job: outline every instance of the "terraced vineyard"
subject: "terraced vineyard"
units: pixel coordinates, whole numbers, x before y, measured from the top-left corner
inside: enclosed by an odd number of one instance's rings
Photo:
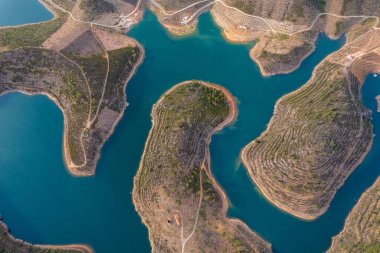
[[[139,169],[134,181],[133,198],[137,210],[148,228],[153,252],[217,252],[271,252],[270,245],[248,229],[242,222],[226,218],[227,203],[224,194],[213,178],[210,170],[208,145],[212,134],[233,120],[235,111],[233,101],[230,94],[218,87],[196,81],[190,81],[176,86],[165,94],[154,107],[152,112],[153,126],[149,135]]]
[[[378,178],[371,188],[364,193],[348,217],[343,230],[340,234],[333,238],[332,246],[327,253],[351,252],[354,253],[371,253],[380,252],[380,178]]]

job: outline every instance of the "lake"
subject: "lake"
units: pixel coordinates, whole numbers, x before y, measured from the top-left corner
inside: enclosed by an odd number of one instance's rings
[[[290,74],[266,78],[262,77],[257,66],[249,57],[250,44],[233,44],[226,41],[208,13],[201,15],[196,33],[180,38],[171,36],[158,22],[152,12],[147,11],[142,21],[128,33],[145,47],[145,60],[127,86],[127,99],[130,104],[113,134],[103,147],[95,176],[84,178],[72,177],[66,170],[62,156],[63,115],[56,105],[45,96],[28,96],[17,93],[6,94],[0,98],[0,212],[15,237],[34,243],[47,244],[86,243],[92,246],[97,253],[130,252],[150,252],[147,230],[142,223],[133,206],[131,196],[133,181],[151,125],[150,113],[153,105],[163,93],[177,83],[191,79],[198,79],[219,84],[227,88],[238,100],[239,115],[234,125],[223,130],[212,138],[211,149],[212,172],[226,192],[230,202],[229,216],[239,218],[273,245],[273,251],[283,253],[321,253],[329,247],[331,240],[343,227],[345,218],[360,196],[375,180],[380,173],[380,160],[376,159],[380,151],[380,141],[375,137],[372,149],[364,161],[349,178],[337,194],[327,212],[316,221],[308,222],[300,220],[281,211],[267,202],[256,189],[239,159],[240,150],[263,132],[272,115],[275,103],[280,97],[302,86],[310,77],[314,67],[326,56],[340,48],[344,43],[344,38],[334,41],[321,34],[317,42],[317,50],[304,61],[299,69]],[[10,25],[49,20],[52,15],[35,0],[3,0],[0,4],[0,25]],[[363,87],[363,103],[372,110],[375,135],[380,132],[380,116],[376,111],[377,106],[374,97],[380,93],[380,79],[370,76]]]

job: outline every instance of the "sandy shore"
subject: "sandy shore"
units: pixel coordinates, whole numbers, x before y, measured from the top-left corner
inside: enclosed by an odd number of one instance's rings
[[[235,218],[228,218],[227,213],[230,203],[227,196],[225,192],[221,186],[217,181],[213,175],[210,162],[211,162],[210,151],[209,146],[210,148],[211,139],[214,134],[224,129],[226,126],[233,125],[237,118],[238,114],[238,110],[236,104],[236,100],[232,94],[225,88],[221,86],[203,82],[200,82],[204,85],[222,91],[225,95],[227,99],[229,106],[230,110],[229,114],[225,120],[220,124],[211,132],[207,138],[207,142],[206,155],[205,159],[207,160],[208,165],[208,169],[206,172],[212,181],[214,186],[220,195],[222,200],[223,210],[222,211],[224,215],[228,220],[236,225],[240,225],[244,227],[248,231],[255,235],[258,233],[252,231],[242,220]],[[271,244],[265,240],[269,247],[271,247]],[[261,239],[264,240],[262,236]]]
[[[264,132],[261,133],[257,138],[246,145],[242,150],[240,156],[242,162],[244,166],[249,173],[250,177],[254,184],[260,192],[269,202],[271,204],[275,207],[280,209],[280,210],[290,214],[299,218],[302,220],[309,221],[315,220],[316,218],[311,216],[309,217],[302,217],[302,215],[298,213],[293,212],[287,208],[287,206],[282,205],[278,203],[273,202],[271,198],[262,187],[261,188],[255,180],[251,170],[248,164],[249,164],[245,157],[250,145],[257,139],[260,138],[265,135],[274,124],[276,124],[273,119],[273,115],[278,111],[278,104],[283,100],[290,96],[294,93],[301,91],[307,84],[307,83],[312,81],[315,76],[315,71],[313,71],[312,76],[308,82],[298,89],[287,94],[283,96],[278,100],[276,102],[274,109],[273,114]],[[314,69],[315,70],[323,61],[317,65]]]
[[[214,186],[217,190],[222,198],[223,211],[226,215],[229,205],[229,201],[225,192],[220,185],[216,180],[212,173],[211,166],[210,162],[211,162],[210,152],[209,148],[211,141],[212,136],[217,132],[223,130],[226,126],[234,124],[237,118],[238,114],[237,106],[236,105],[236,101],[232,94],[225,88],[221,86],[205,82],[200,82],[205,86],[219,90],[223,92],[227,99],[229,107],[229,113],[225,120],[210,132],[207,138],[207,145],[205,157],[205,161],[207,162],[207,173],[213,182]]]

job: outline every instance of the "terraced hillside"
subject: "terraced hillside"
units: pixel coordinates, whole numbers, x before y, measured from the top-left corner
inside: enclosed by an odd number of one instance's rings
[[[362,253],[371,253],[380,252],[380,178],[378,178],[374,185],[364,193],[348,217],[343,230],[340,234],[333,238],[333,242],[331,247],[328,251],[328,253],[339,253],[343,252]]]
[[[33,245],[21,240],[16,239],[11,236],[7,228],[4,224],[0,222],[0,252],[5,253],[91,253],[93,252],[91,248],[87,246],[83,245],[71,245],[53,246]]]
[[[298,217],[305,219],[315,219],[326,211],[335,193],[367,154],[372,142],[371,112],[364,107],[361,102],[360,87],[368,73],[380,71],[380,30],[369,27],[369,22],[365,22],[354,27],[348,35],[348,43],[339,51],[330,55],[314,69],[312,78],[300,89],[283,97],[277,102],[273,116],[266,131],[243,149],[241,157],[255,183],[267,199],[280,208]]]
[[[296,69],[304,59],[315,50],[315,42],[320,32],[325,32],[330,38],[337,38],[351,29],[354,25],[359,24],[365,19],[372,17],[376,22],[373,26],[378,26],[380,11],[380,3],[375,0],[291,0],[272,1],[254,0],[189,0],[183,1],[161,0],[151,0],[148,5],[157,15],[161,23],[173,33],[179,35],[191,33],[195,30],[198,16],[204,12],[210,10],[216,22],[222,29],[227,39],[240,42],[256,42],[250,53],[251,58],[258,64],[263,75],[267,76],[271,75],[289,73]]]
[[[55,11],[56,17],[52,21],[36,24],[17,27],[0,28],[0,93],[12,91],[20,91],[33,94],[40,93],[48,95],[63,111],[65,123],[64,144],[65,161],[70,172],[76,175],[91,175],[95,173],[95,169],[101,147],[108,138],[125,109],[126,101],[124,88],[127,81],[134,72],[136,67],[142,59],[143,49],[133,40],[116,31],[96,25],[73,20],[70,16],[56,8],[47,0],[46,4]]]
[[[154,252],[271,252],[271,246],[258,236],[249,230],[247,226],[238,220],[226,218],[227,203],[224,194],[213,178],[210,168],[208,147],[212,134],[223,127],[234,119],[235,113],[234,103],[231,96],[226,90],[213,85],[196,81],[190,81],[178,85],[167,92],[154,107],[152,113],[153,125],[148,138],[138,172],[134,181],[133,198],[136,208],[144,223],[148,227],[151,244]]]

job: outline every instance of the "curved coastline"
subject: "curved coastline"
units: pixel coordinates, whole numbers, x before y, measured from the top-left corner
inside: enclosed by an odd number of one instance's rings
[[[71,157],[69,153],[67,141],[67,133],[64,129],[63,145],[64,155],[65,158],[64,160],[67,168],[71,175],[76,176],[94,176],[96,171],[96,167],[97,163],[100,158],[101,154],[101,150],[105,143],[109,140],[110,136],[114,133],[114,131],[120,120],[123,116],[126,109],[128,105],[126,102],[121,111],[112,126],[109,133],[105,138],[106,141],[102,143],[98,150],[94,159],[95,162],[92,170],[86,172],[75,170],[75,165],[74,167],[70,166],[68,162],[73,163]],[[133,68],[124,82],[123,87],[123,100],[127,102],[126,88],[130,80],[135,74],[142,63],[145,56],[145,51],[143,47],[135,40],[131,38],[131,40],[135,43],[136,47],[140,50],[140,55],[138,59]],[[63,128],[67,130],[67,127]]]
[[[63,133],[63,139],[62,150],[65,166],[70,175],[75,177],[82,176],[89,176],[94,175],[98,159],[99,161],[101,149],[105,143],[113,133],[115,128],[124,114],[126,108],[129,103],[125,103],[121,109],[117,118],[113,124],[104,142],[100,146],[95,156],[95,161],[94,166],[91,171],[79,171],[69,165],[74,164],[70,155],[68,148],[68,128],[67,117],[63,108],[63,106],[59,98],[48,90],[36,89],[32,87],[28,88],[19,86],[21,87],[19,88],[4,91],[0,93],[0,97],[8,93],[21,93],[29,96],[34,95],[43,95],[48,97],[61,111],[63,115],[63,122],[64,126]],[[1,218],[0,223],[0,227],[9,234],[7,237],[12,243],[16,243],[24,246],[33,247],[39,250],[57,250],[58,252],[65,251],[87,253],[94,253],[94,251],[90,245],[82,244],[54,245],[43,245],[37,244],[33,245],[19,239],[14,238],[10,233],[8,228]],[[132,38],[130,38],[135,47],[137,47],[139,51],[139,55],[137,61],[133,63],[132,69],[123,80],[122,91],[122,96],[121,100],[126,102],[127,98],[126,93],[126,87],[131,78],[134,76],[138,68],[142,63],[145,56],[145,52],[143,47],[138,42]],[[1,26],[0,29],[16,28],[47,23],[57,19],[60,17],[59,10],[57,10],[44,1],[38,0],[53,16],[53,18],[45,21],[12,26]]]
[[[62,253],[66,252],[65,251],[85,253],[94,253],[94,251],[91,247],[91,246],[84,244],[78,244],[56,245],[47,245],[33,244],[33,245],[20,239],[15,238],[10,232],[8,228],[5,224],[1,218],[0,221],[0,233],[6,237],[6,240],[9,240],[11,244],[12,243],[16,244],[18,245],[14,247],[19,247],[24,246],[29,248],[33,248],[38,251],[39,250],[43,251],[53,249],[57,250],[59,252],[63,251]]]
[[[63,154],[65,166],[70,174],[74,176],[90,176],[95,174],[96,166],[100,156],[100,150],[113,132],[116,126],[124,113],[127,103],[123,103],[116,111],[117,117],[113,120],[112,124],[102,137],[102,140],[98,141],[99,143],[92,144],[97,146],[92,154],[89,145],[92,143],[84,145],[83,140],[83,135],[90,133],[91,134],[99,129],[89,129],[90,126],[88,122],[86,127],[83,128],[80,136],[78,136],[80,144],[78,144],[81,151],[79,156],[79,160],[85,160],[78,165],[74,161],[71,152],[70,147],[73,148],[73,142],[69,143],[68,125],[67,116],[63,108],[67,106],[71,101],[62,101],[67,104],[64,106],[54,94],[50,94],[49,90],[44,91],[44,88],[22,87],[13,82],[8,85],[16,86],[16,90],[25,89],[26,93],[47,95],[53,102],[59,106],[64,116],[63,149]],[[141,64],[144,57],[144,48],[135,40],[129,37],[129,40],[135,48],[139,51],[137,61],[132,63],[131,70],[126,78],[122,77],[122,94],[120,94],[120,101],[126,101],[126,85]],[[54,18],[50,20],[36,23],[19,25],[8,27],[0,27],[0,31],[7,28],[16,29],[20,27],[29,26],[48,23],[67,14],[58,9],[46,0],[39,0],[40,3],[54,15]],[[45,48],[60,55],[78,68],[81,72],[86,82],[89,89],[88,92],[91,101],[91,95],[94,91],[90,90],[86,75],[83,70],[83,66],[79,66],[77,62],[70,59],[61,52],[49,47],[31,47],[27,46],[21,46],[21,48]],[[57,31],[53,31],[47,38],[50,39],[55,36],[66,23],[68,21],[64,21],[60,26]],[[99,101],[98,106],[101,106],[103,96]],[[91,114],[91,102],[89,102],[89,111]],[[5,44],[5,52],[12,50],[7,50],[7,44]],[[103,92],[106,88],[107,82],[105,81]],[[85,141],[91,141],[91,135]],[[96,117],[99,119],[99,115],[97,111]],[[98,39],[97,43],[101,43]],[[6,80],[3,84],[7,84]],[[96,90],[97,87],[91,89]],[[91,156],[89,160],[87,156]],[[88,130],[91,132],[84,132]]]

